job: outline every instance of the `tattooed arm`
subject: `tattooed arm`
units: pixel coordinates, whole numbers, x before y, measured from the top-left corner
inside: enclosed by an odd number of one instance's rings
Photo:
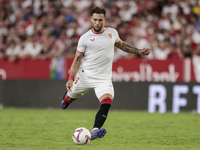
[[[124,42],[120,40],[119,42],[115,43],[115,46],[124,51],[124,52],[137,54],[140,55],[148,55],[150,53],[150,49],[148,48],[139,49],[133,46],[128,43]]]
[[[78,52],[76,52],[76,54],[70,69],[70,76],[68,82],[66,83],[66,87],[68,91],[71,91],[72,85],[73,87],[73,82],[74,78],[78,71],[80,66],[81,60],[83,56],[83,54]]]
[[[78,52],[76,52],[76,54],[70,69],[70,75],[71,75],[75,76],[77,73],[79,69],[81,60],[83,56],[83,54]]]

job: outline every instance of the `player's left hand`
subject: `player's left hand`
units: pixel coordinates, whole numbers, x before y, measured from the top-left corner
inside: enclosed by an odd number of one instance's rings
[[[139,51],[139,55],[149,55],[150,51],[150,49],[148,48],[144,48],[140,50]]]

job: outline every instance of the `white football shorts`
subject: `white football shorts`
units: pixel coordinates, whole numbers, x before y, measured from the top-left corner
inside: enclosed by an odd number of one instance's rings
[[[114,90],[113,85],[111,80],[106,80],[108,81],[103,80],[99,80],[93,81],[95,80],[91,81],[90,79],[80,78],[82,77],[78,77],[74,80],[73,85],[74,86],[70,89],[73,91],[68,91],[67,95],[72,98],[74,98],[76,99],[84,95],[89,92],[89,91],[94,90],[96,95],[98,99],[103,95],[107,93],[112,95],[113,99],[114,97]]]

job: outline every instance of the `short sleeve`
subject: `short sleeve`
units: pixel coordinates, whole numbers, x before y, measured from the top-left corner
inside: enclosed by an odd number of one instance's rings
[[[86,48],[86,44],[84,36],[81,36],[78,42],[77,51],[81,53],[84,53]]]
[[[115,43],[120,41],[121,40],[117,31],[117,30],[114,29],[115,41]]]

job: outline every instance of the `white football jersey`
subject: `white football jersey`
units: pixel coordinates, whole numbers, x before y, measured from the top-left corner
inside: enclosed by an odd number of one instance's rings
[[[82,75],[87,77],[87,79],[92,80],[111,80],[112,74],[112,66],[114,55],[114,44],[120,40],[118,33],[114,28],[104,28],[104,31],[100,33],[94,33],[93,30],[90,30],[81,36],[78,43],[77,50],[79,52],[84,54],[83,56],[81,65],[79,71],[79,75],[82,76]]]

